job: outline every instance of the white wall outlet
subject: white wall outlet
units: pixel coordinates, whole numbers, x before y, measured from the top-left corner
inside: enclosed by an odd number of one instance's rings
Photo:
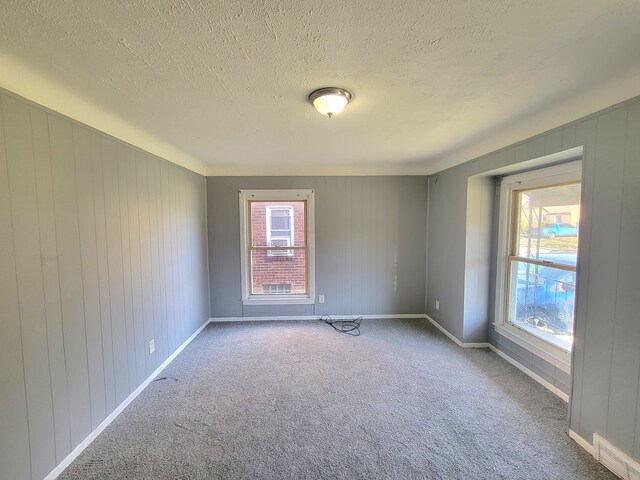
[[[322,294],[318,296],[318,300],[320,304],[325,303],[325,296],[326,295]]]
[[[435,300],[435,306],[436,310],[439,310],[440,309],[440,305],[439,300]]]
[[[154,353],[155,349],[155,344],[154,339],[151,339],[149,342],[149,352],[150,354]]]

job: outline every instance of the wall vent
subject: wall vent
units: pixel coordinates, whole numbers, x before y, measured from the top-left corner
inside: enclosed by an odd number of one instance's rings
[[[618,476],[626,480],[640,480],[640,464],[624,453],[598,434],[594,434],[593,440],[594,448],[594,457],[602,464]]]

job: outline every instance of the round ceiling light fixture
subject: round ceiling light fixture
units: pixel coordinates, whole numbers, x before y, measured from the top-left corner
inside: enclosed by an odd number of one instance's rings
[[[347,105],[351,101],[352,97],[351,93],[344,89],[336,87],[325,87],[313,91],[309,96],[309,101],[318,112],[331,118],[332,116],[341,112]]]

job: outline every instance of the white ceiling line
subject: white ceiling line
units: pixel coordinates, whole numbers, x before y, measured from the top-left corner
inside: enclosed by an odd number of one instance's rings
[[[330,165],[325,167],[311,166],[280,165],[271,167],[259,166],[254,167],[242,166],[208,166],[206,176],[406,176],[421,176],[433,174],[429,166],[419,164],[413,165],[403,165],[383,164],[381,165],[368,165],[356,166],[350,165],[340,166]]]

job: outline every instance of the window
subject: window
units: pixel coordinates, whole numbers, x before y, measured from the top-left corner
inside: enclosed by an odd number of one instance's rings
[[[290,205],[285,206],[267,205],[266,209],[267,227],[266,231],[267,239],[267,246],[285,247],[290,246],[294,243],[294,208]],[[294,250],[267,250],[267,256],[294,256]]]
[[[581,174],[580,161],[503,178],[501,185],[499,255],[498,275],[496,283],[496,330],[522,346],[530,350],[568,372],[573,339],[581,191]]]
[[[241,228],[242,288],[242,300],[244,304],[287,304],[314,303],[314,238],[313,232],[314,194],[313,190],[241,190],[240,195]]]

